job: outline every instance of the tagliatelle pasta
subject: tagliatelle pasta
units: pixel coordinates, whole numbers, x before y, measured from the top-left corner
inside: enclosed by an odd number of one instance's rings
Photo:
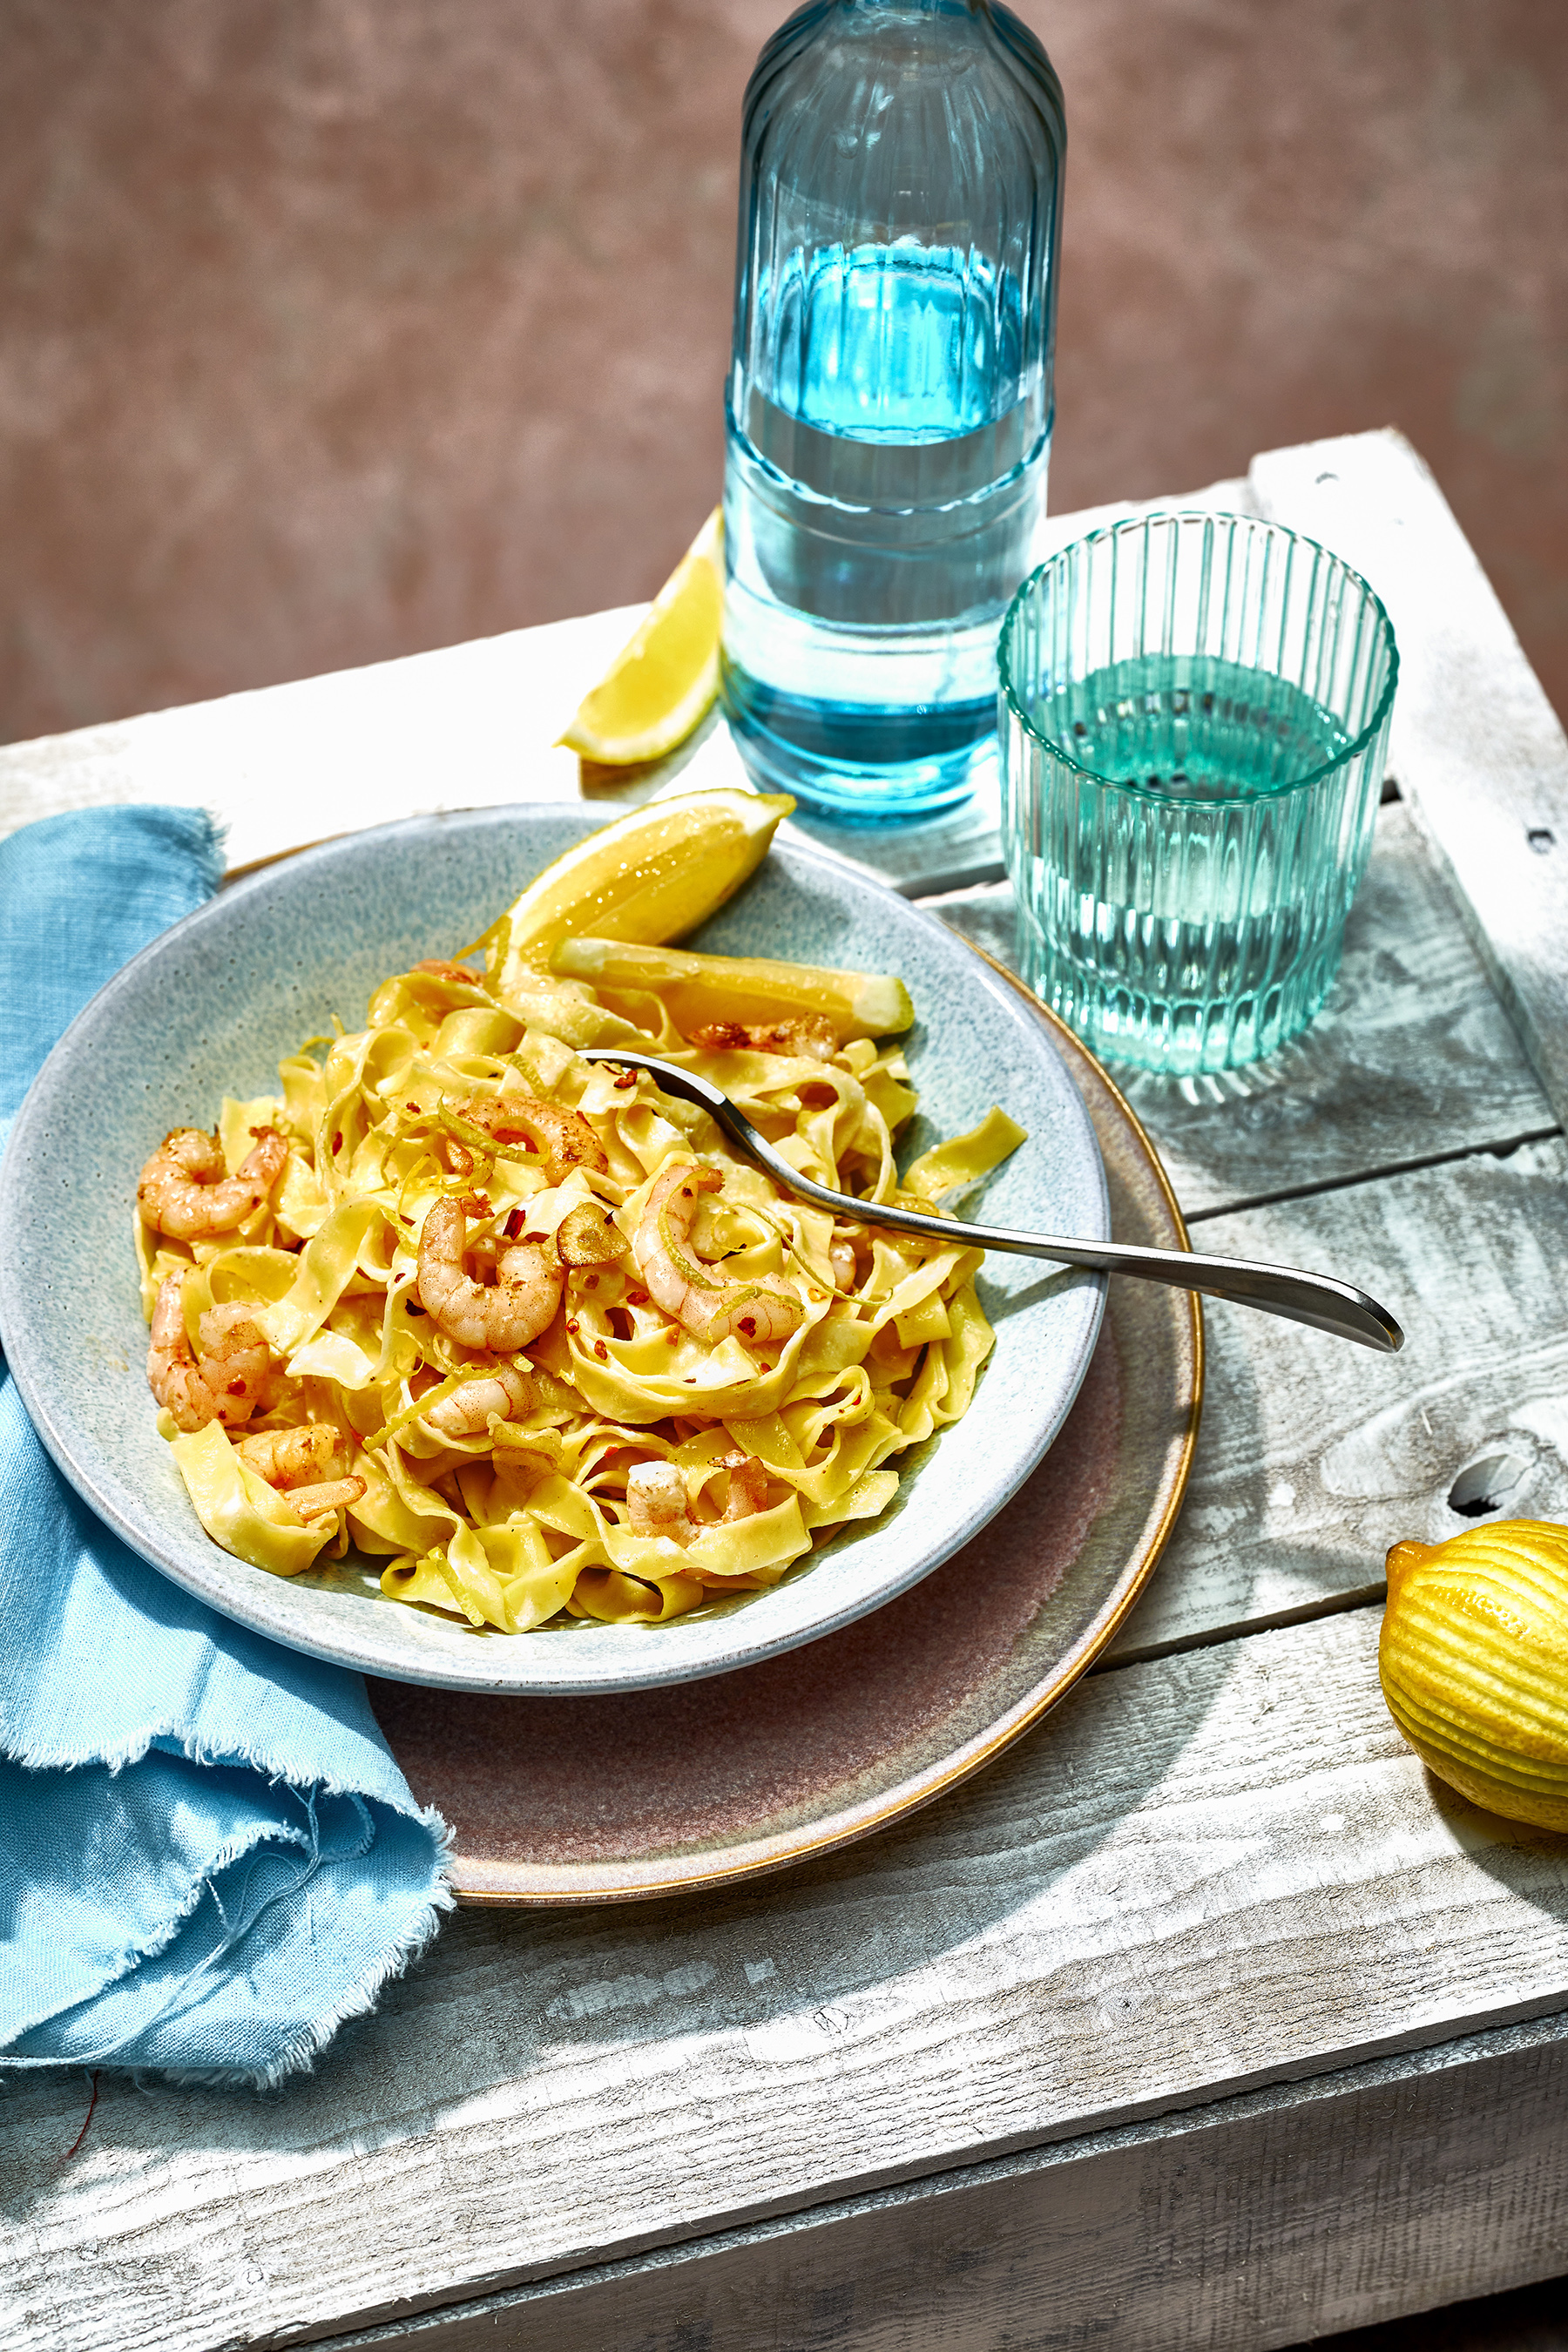
[[[973,1289],[982,1254],[963,1243],[898,1237],[786,1198],[697,1108],[664,1096],[648,1076],[581,1059],[579,1046],[636,1043],[712,1078],[802,1172],[868,1200],[934,1203],[1005,1158],[1023,1134],[1002,1112],[897,1173],[893,1142],[917,1105],[898,1043],[836,1035],[826,1016],[682,1036],[658,992],[531,972],[507,988],[467,965],[430,964],[385,982],[358,1033],[311,1041],[281,1065],[277,1096],[224,1102],[214,1143],[180,1130],[148,1162],[135,1231],[161,1423],[203,1526],[239,1559],[289,1576],[355,1549],[381,1561],[384,1593],[513,1635],[565,1617],[654,1623],[777,1581],[824,1531],[881,1514],[897,1491],[897,1457],[966,1412],[993,1337]]]

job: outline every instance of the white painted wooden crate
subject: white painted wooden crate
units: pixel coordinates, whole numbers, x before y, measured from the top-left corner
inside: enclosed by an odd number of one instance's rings
[[[79,2077],[24,2082],[0,2105],[0,2340],[16,2352],[336,2343],[633,2352],[965,2352],[1095,2344],[1112,2352],[1250,2351],[1568,2271],[1568,1843],[1508,1829],[1437,1790],[1392,1729],[1374,1677],[1382,1549],[1394,1536],[1451,1532],[1454,1476],[1489,1453],[1519,1465],[1510,1510],[1568,1516],[1568,1339],[1563,1327],[1568,748],[1488,585],[1428,474],[1394,434],[1270,453],[1201,501],[1271,514],[1328,541],[1363,569],[1391,607],[1405,662],[1390,762],[1403,797],[1384,807],[1334,1001],[1305,1038],[1261,1073],[1131,1088],[1207,1245],[1332,1267],[1391,1300],[1411,1336],[1392,1362],[1225,1307],[1209,1307],[1210,1393],[1191,1497],[1166,1559],[1113,1654],[1039,1731],[972,1786],[873,1843],[728,1896],[597,1915],[461,1914],[374,2018],[347,2027],[314,2077],[268,2098],[106,2084],[81,2154],[61,2167],[85,2108]],[[144,797],[207,804],[227,822],[235,865],[412,811],[576,794],[576,769],[550,740],[637,617],[624,611],[0,751],[0,830],[60,808]],[[859,856],[1004,953],[1011,938],[993,814],[984,806]],[[729,773],[728,740],[710,730],[684,777]]]

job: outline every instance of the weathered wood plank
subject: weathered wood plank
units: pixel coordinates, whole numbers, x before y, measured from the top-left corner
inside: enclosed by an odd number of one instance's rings
[[[422,811],[577,796],[576,759],[552,745],[574,707],[635,625],[642,608],[630,607],[0,749],[0,832],[67,809],[144,800],[209,808],[227,830],[229,863],[236,868],[322,838]]]
[[[1363,1612],[1089,1678],[1040,1733],[979,1781],[885,1838],[752,1892],[606,1916],[463,1914],[375,2019],[348,2027],[317,2076],[273,2101],[107,2085],[89,2140],[66,2173],[58,2162],[81,2120],[79,2088],[26,2084],[11,2094],[0,2158],[0,2209],[14,2218],[3,2275],[7,2347],[181,2352],[353,2324],[649,2247],[1561,2007],[1568,1994],[1568,1848],[1508,1829],[1436,1792],[1386,1717],[1374,1676],[1376,1612]]]
[[[1200,1213],[1550,1129],[1556,1118],[1458,919],[1458,911],[1405,809],[1393,802],[1381,810],[1370,868],[1351,914],[1340,980],[1326,1009],[1302,1036],[1266,1063],[1211,1078],[1172,1080],[1120,1069],[1112,1073],[1156,1142],[1185,1212]],[[936,899],[933,910],[992,953],[1018,969],[1016,909],[1010,887],[1004,884]]]
[[[1386,1545],[1401,1534],[1440,1538],[1465,1524],[1447,1502],[1459,1473],[1494,1454],[1516,1475],[1497,1495],[1510,1511],[1559,1512],[1568,1496],[1568,1421],[1552,1401],[1568,1378],[1556,1266],[1568,1245],[1561,1143],[1530,1144],[1501,1160],[1493,1151],[1551,1122],[1552,1115],[1405,811],[1394,803],[1382,810],[1373,861],[1352,917],[1342,988],[1305,1037],[1257,1072],[1189,1084],[1122,1076],[1206,1247],[1315,1266],[1363,1283],[1407,1322],[1406,1350],[1384,1360],[1243,1310],[1208,1306],[1209,1369],[1204,1432],[1184,1514],[1160,1572],[1111,1653],[1123,1657],[1258,1627],[1377,1592]],[[1016,952],[1012,896],[1003,887],[935,901],[945,919],[1006,961]],[[1480,1157],[1373,1184],[1354,1181],[1369,1171],[1480,1148]],[[1300,1192],[1257,1216],[1219,1215],[1228,1204]]]
[[[1197,1223],[1194,1235],[1205,1248],[1319,1267],[1363,1284],[1392,1307],[1407,1328],[1404,1352],[1387,1359],[1247,1310],[1206,1301],[1207,1380],[1202,1433],[1184,1510],[1163,1561],[1111,1654],[1142,1655],[1173,1642],[1214,1638],[1381,1592],[1384,1550],[1400,1538],[1442,1538],[1467,1524],[1447,1501],[1458,1475],[1491,1459],[1499,1465],[1480,1484],[1510,1516],[1563,1516],[1568,1509],[1568,1350],[1560,1270],[1568,1251],[1568,1148],[1559,1137],[1498,1158],[1490,1153]]]
[[[689,2244],[331,2339],[331,2352],[1000,2352],[1011,2347],[1152,2352],[1202,2344],[1206,2352],[1258,2352],[1423,2307],[1552,2274],[1568,2252],[1561,2203],[1568,2188],[1568,2030],[1560,2018],[1393,2060],[973,2168]],[[1525,2336],[1449,2324],[1436,2342],[1467,2352],[1527,2352]],[[1399,2340],[1426,2348],[1424,2321]],[[1532,2333],[1528,2352],[1563,2342]]]
[[[1261,511],[1328,543],[1362,571],[1389,607],[1403,657],[1389,758],[1402,789],[1456,883],[1473,934],[1561,1120],[1568,1110],[1568,740],[1430,471],[1402,436],[1391,431],[1312,443],[1256,457],[1248,477]]]

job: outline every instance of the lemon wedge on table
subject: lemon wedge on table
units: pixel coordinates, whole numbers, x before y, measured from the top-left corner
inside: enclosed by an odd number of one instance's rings
[[[635,765],[662,757],[691,732],[717,696],[722,608],[721,518],[716,508],[604,679],[586,696],[559,742],[592,761],[607,765]]]
[[[658,945],[689,932],[726,902],[762,863],[779,823],[795,805],[788,795],[764,795],[736,788],[721,788],[646,803],[586,835],[535,877],[486,937],[487,961],[500,994],[531,976],[549,971],[553,953],[567,938],[585,932],[600,938]]]

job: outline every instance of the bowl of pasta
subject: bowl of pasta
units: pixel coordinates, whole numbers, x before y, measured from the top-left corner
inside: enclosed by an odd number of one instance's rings
[[[415,820],[327,844],[238,882],[155,941],[104,989],[61,1039],[18,1115],[0,1177],[0,1327],[21,1394],[54,1460],[97,1512],[144,1558],[226,1614],[284,1643],[390,1678],[504,1695],[622,1691],[711,1675],[832,1633],[908,1589],[971,1539],[1038,1465],[1071,1407],[1100,1328],[1103,1278],[984,1255],[964,1244],[963,1209],[983,1189],[989,1221],[1097,1237],[1109,1232],[1105,1180],[1089,1119],[1044,1025],[942,922],[820,850],[783,844],[679,950],[586,929],[531,950],[506,928],[520,892],[595,829],[576,807],[499,809]],[[731,1148],[706,1113],[600,1055],[618,1043],[649,1048],[719,1084],[798,1171],[870,1203],[897,1198],[949,1212],[952,1240],[908,1238],[805,1203]]]

